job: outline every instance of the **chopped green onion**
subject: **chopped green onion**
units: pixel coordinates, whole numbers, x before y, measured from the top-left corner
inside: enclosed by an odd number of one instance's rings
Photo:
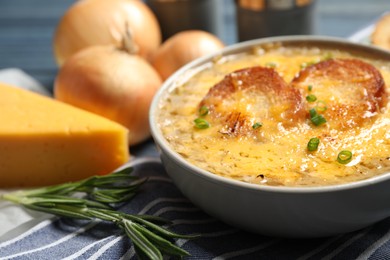
[[[310,61],[312,62],[305,62],[300,65],[301,69],[303,69],[309,66],[316,64],[316,62],[314,61]]]
[[[318,99],[317,98],[315,95],[311,94],[308,94],[310,95],[306,96],[306,100],[309,102],[314,102]]]
[[[257,129],[261,127],[262,125],[262,123],[258,122],[257,122],[253,124],[252,127],[253,129]]]
[[[317,115],[313,117],[312,116],[311,121],[312,123],[317,126],[321,125],[327,122],[325,118],[321,115]]]
[[[310,85],[309,84],[308,89],[309,92],[312,91],[313,87],[314,86]]]
[[[309,110],[310,116],[311,118],[317,115],[317,110],[316,112],[315,108],[313,108]]]
[[[209,128],[210,125],[209,124],[205,119],[201,118],[198,118],[194,120],[195,126],[200,129],[204,129]]]
[[[317,126],[321,125],[327,122],[325,118],[321,115],[317,113],[317,112],[313,107],[312,110],[311,108],[309,112],[310,114],[310,118],[312,123]]]
[[[352,152],[347,150],[344,150],[342,151],[338,154],[337,161],[342,164],[346,164],[350,162],[352,159]]]
[[[323,101],[318,101],[316,107],[315,107],[317,110],[322,112],[327,110],[327,107],[325,102]]]
[[[325,101],[320,100],[316,102],[318,103],[317,104],[315,108],[316,109],[319,111],[323,112],[329,108],[327,107]]]
[[[307,145],[307,149],[310,151],[316,151],[318,148],[318,144],[319,146],[320,139],[316,137],[312,138],[311,138],[308,143]]]
[[[274,68],[278,65],[277,64],[273,62],[269,62],[264,65],[267,67]]]
[[[323,60],[328,60],[333,58],[332,52],[331,54],[330,52],[326,54],[323,58]]]
[[[199,108],[199,114],[200,116],[204,116],[208,114],[209,112],[209,111],[208,107],[204,106],[203,106]]]

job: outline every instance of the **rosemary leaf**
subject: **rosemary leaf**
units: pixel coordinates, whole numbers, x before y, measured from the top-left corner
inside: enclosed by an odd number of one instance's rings
[[[90,220],[93,218],[81,210],[79,209],[73,208],[72,210],[59,208],[49,207],[45,207],[34,205],[23,205],[27,208],[38,211],[53,214],[59,216],[72,218],[79,219],[83,219]]]
[[[155,234],[147,229],[141,227],[143,226],[135,225],[134,224],[134,228],[144,235],[144,236],[152,242],[161,250],[167,253],[168,254],[182,256],[188,256],[189,254],[188,252],[184,250],[167,240]]]
[[[113,211],[107,211],[91,209],[88,212],[90,215],[91,216],[99,219],[116,223],[118,221],[120,221],[120,216],[118,216],[118,213]]]
[[[87,201],[83,199],[70,197],[57,195],[45,195],[43,194],[38,197],[34,197],[32,201],[33,204],[37,205],[41,203],[51,203],[55,204],[57,203],[68,204],[72,205],[75,204],[79,204],[84,205],[86,202]]]
[[[103,176],[94,176],[84,180],[28,190],[17,191],[0,195],[0,199],[4,199],[23,206],[29,209],[48,213],[62,217],[90,220],[98,219],[114,223],[124,231],[133,243],[139,258],[159,259],[163,259],[162,253],[177,256],[187,256],[189,253],[174,244],[168,239],[181,238],[189,239],[197,237],[197,235],[185,235],[177,234],[166,229],[158,224],[169,224],[171,221],[156,216],[127,214],[113,209],[113,204],[130,201],[134,196],[146,179],[139,179],[131,174],[133,168],[125,168],[125,169]]]
[[[25,190],[14,192],[14,194],[18,194],[20,196],[33,196],[53,194],[60,195],[64,194],[68,194],[74,190],[76,186],[72,183],[66,183],[64,184],[44,187],[42,188],[38,188],[30,190]]]
[[[150,259],[138,246],[134,244],[134,248],[137,255],[137,259],[140,260],[150,260]]]
[[[93,187],[97,186],[104,187],[105,185],[110,186],[114,184],[117,185],[121,183],[126,183],[129,181],[133,180],[137,180],[139,178],[130,175],[132,168],[125,168],[125,169],[113,173],[109,175],[98,176],[94,176],[87,179],[81,182],[82,186],[85,187],[91,186]]]
[[[147,221],[149,221],[157,224],[168,225],[173,223],[169,220],[161,217],[150,215],[137,215],[137,217]],[[124,212],[123,214],[125,214]]]
[[[38,197],[37,196],[31,197],[30,195],[30,198],[35,205],[41,205],[46,204],[53,203],[54,205],[59,203],[64,204],[73,204],[73,205],[77,204],[84,205],[95,208],[110,209],[112,208],[108,205],[97,201],[80,198],[77,198],[68,196],[60,195],[55,195],[49,194],[47,195],[43,194]]]
[[[123,218],[122,222],[126,233],[130,238],[135,245],[150,259],[163,259],[161,252],[144,236],[142,232],[138,231],[140,230],[134,227],[139,224],[132,221]]]
[[[104,203],[118,203],[128,201],[133,197],[134,197],[135,193],[122,193],[118,194],[112,193],[110,194],[109,190],[98,190],[100,191],[93,192],[92,197],[95,200]]]
[[[128,219],[138,222],[151,229],[167,237],[174,238],[178,238],[191,239],[199,237],[199,235],[183,235],[175,233],[171,231],[169,231],[159,226],[137,216],[132,215],[122,214],[122,216]]]

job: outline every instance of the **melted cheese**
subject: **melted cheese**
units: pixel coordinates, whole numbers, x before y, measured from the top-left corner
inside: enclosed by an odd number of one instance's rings
[[[315,127],[307,121],[290,128],[286,128],[275,120],[262,121],[263,126],[255,137],[246,137],[228,138],[220,133],[221,125],[212,125],[207,129],[195,129],[193,120],[198,117],[198,104],[207,93],[211,87],[221,80],[227,74],[239,69],[254,66],[275,66],[275,70],[284,78],[286,82],[290,82],[303,66],[319,61],[330,55],[335,58],[351,58],[352,55],[334,50],[304,49],[291,49],[282,47],[269,50],[257,49],[254,53],[229,57],[217,62],[198,73],[184,84],[176,86],[171,92],[168,98],[162,101],[160,108],[159,121],[163,134],[174,150],[190,162],[206,170],[219,175],[247,182],[268,185],[301,186],[315,186],[339,184],[364,179],[390,171],[390,109],[389,105],[373,120],[363,126],[344,130],[331,129],[328,125]],[[357,57],[372,64],[379,69],[385,81],[387,87],[386,91],[390,94],[390,66],[384,62],[369,60],[363,57]],[[350,150],[353,154],[353,160],[345,166],[337,162],[337,155],[342,150]],[[307,144],[311,137],[320,137],[321,141],[317,151],[308,153]]]
[[[126,162],[129,158],[127,138],[127,130],[118,124],[96,115],[42,96],[23,90],[0,84],[0,167],[0,187],[13,187],[47,185],[82,179],[92,175],[107,174]]]

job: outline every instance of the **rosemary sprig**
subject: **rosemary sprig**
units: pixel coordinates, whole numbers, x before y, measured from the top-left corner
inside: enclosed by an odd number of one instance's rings
[[[189,256],[188,252],[182,249],[173,243],[174,238],[192,239],[198,235],[182,235],[170,231],[159,225],[169,224],[169,221],[159,217],[147,215],[137,215],[129,214],[115,210],[113,206],[118,203],[129,201],[136,193],[138,189],[145,181],[131,175],[133,169],[129,167],[105,176],[94,176],[84,180],[46,187],[12,192],[1,195],[0,199],[4,199],[23,206],[29,209],[48,213],[63,217],[91,220],[98,219],[115,223],[131,240],[135,248],[137,253],[141,258],[162,259],[164,254],[175,256]]]

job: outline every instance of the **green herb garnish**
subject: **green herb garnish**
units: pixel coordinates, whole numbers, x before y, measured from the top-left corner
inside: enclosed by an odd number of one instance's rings
[[[321,125],[327,122],[325,118],[322,115],[318,114],[315,108],[311,108],[313,109],[310,109],[309,114],[310,112],[310,119],[313,124],[317,126]]]
[[[309,62],[305,62],[300,65],[300,68],[303,69],[309,66],[313,65],[317,63],[316,61],[311,61]]]
[[[205,119],[201,118],[198,118],[194,120],[195,126],[196,128],[201,129],[206,129],[210,127],[210,125]]]
[[[327,107],[325,102],[320,100],[319,102],[318,100],[316,107],[314,108],[318,111],[323,112],[327,110]]]
[[[313,86],[311,85],[308,86],[308,91],[311,92],[313,88]]]
[[[276,63],[272,62],[268,62],[264,65],[267,67],[274,68],[278,65]]]
[[[263,124],[259,122],[257,122],[253,124],[252,127],[253,129],[257,129],[261,127],[262,127]]]
[[[325,118],[321,115],[317,115],[313,117],[312,116],[311,121],[312,123],[317,126],[324,124],[327,122]]]
[[[209,111],[208,107],[204,106],[203,106],[199,108],[199,115],[202,116],[206,116],[209,112]]]
[[[325,54],[322,60],[325,60],[323,61],[328,60],[333,58],[333,54],[329,52]]]
[[[114,223],[125,232],[131,240],[137,250],[137,254],[146,256],[151,259],[163,259],[163,253],[179,257],[188,256],[188,252],[175,245],[171,240],[174,238],[183,238],[188,239],[198,237],[195,235],[181,235],[170,231],[157,224],[166,224],[170,222],[159,217],[144,215],[136,215],[123,213],[114,209],[113,204],[129,201],[135,194],[144,181],[136,177],[131,175],[132,168],[125,168],[125,169],[103,176],[95,176],[81,181],[28,190],[22,190],[4,194],[0,196],[0,198],[23,206],[32,210],[49,213],[62,217],[90,220],[95,220],[97,219]]]
[[[353,156],[352,152],[348,150],[344,150],[342,151],[338,154],[337,161],[342,164],[346,164],[350,162],[352,160],[352,156]]]
[[[307,145],[307,149],[310,151],[316,151],[318,148],[319,142],[320,144],[320,139],[316,137],[312,138],[311,138],[308,143]]]
[[[306,96],[306,100],[309,102],[314,102],[318,99],[317,98],[315,95],[311,94],[310,94]]]

